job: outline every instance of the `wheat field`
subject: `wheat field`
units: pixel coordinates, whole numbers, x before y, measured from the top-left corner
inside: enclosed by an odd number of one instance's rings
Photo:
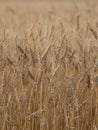
[[[47,1],[41,2],[14,2],[0,2],[0,130],[98,130],[98,16],[98,1],[74,1],[69,1],[57,1],[51,2]]]

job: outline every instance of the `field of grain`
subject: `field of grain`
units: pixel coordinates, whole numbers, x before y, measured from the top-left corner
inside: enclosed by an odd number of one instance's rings
[[[59,2],[50,2],[1,2],[0,5],[0,130],[98,130],[98,6],[98,2],[94,1],[84,1],[77,2],[73,1]]]

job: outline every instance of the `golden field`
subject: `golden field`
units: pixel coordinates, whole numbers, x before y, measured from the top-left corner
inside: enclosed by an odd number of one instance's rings
[[[58,1],[52,2],[1,2],[0,5],[0,130],[98,130],[98,16],[98,1],[82,1],[78,2],[74,1],[68,1],[62,2]]]

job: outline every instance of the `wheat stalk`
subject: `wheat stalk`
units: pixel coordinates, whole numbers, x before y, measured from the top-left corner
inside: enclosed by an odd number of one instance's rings
[[[98,39],[98,37],[97,33],[92,27],[89,23],[88,26],[88,27],[91,32],[95,38],[96,39]]]

